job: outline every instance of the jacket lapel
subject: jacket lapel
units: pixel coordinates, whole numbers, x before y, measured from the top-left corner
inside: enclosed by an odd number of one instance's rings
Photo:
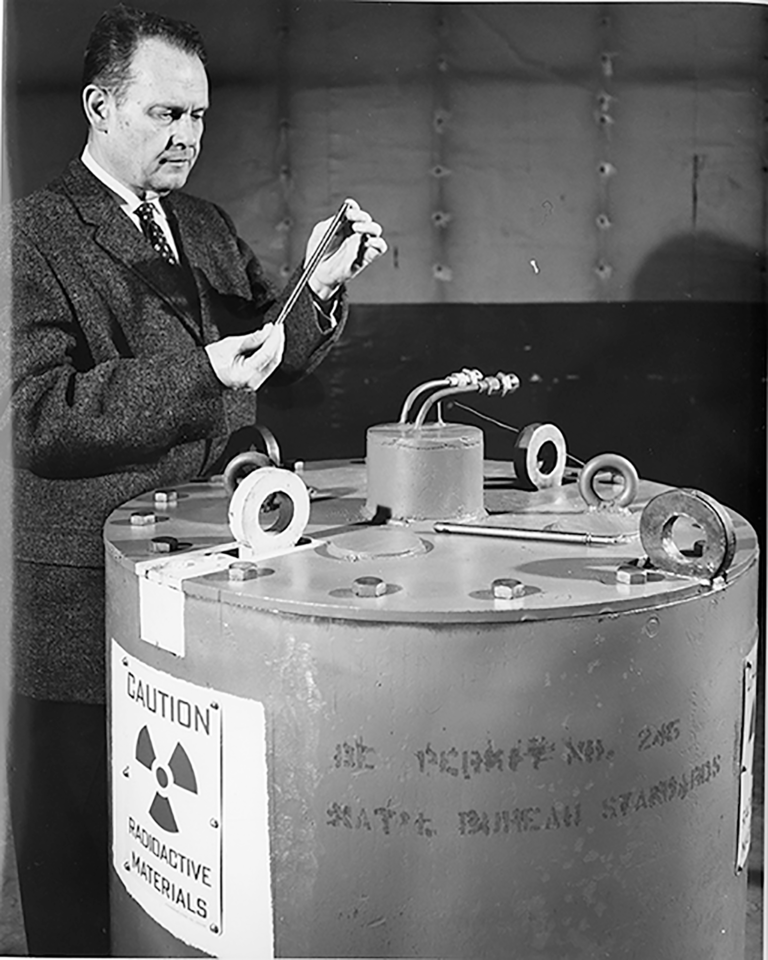
[[[217,241],[222,241],[222,234],[209,230],[209,224],[201,221],[199,211],[192,212],[189,203],[189,199],[184,193],[172,193],[163,199],[163,205],[171,220],[175,223],[184,253],[194,271],[198,286],[202,275],[206,284],[220,293],[227,295],[237,295],[247,299],[251,292],[244,273],[240,281],[237,269],[233,270],[233,258],[236,254],[234,247],[230,250],[226,245],[219,242],[211,244],[211,234],[215,233]]]
[[[128,268],[170,306],[197,341],[200,336],[198,326],[175,267],[168,264],[152,250],[143,236],[119,208],[118,202],[112,192],[94,176],[78,159],[71,162],[62,179],[65,189],[84,221],[95,226],[94,241]]]

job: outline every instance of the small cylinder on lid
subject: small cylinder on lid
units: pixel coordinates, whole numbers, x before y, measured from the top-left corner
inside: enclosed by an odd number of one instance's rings
[[[410,423],[373,425],[367,432],[367,498],[365,512],[368,518],[407,520],[442,519],[482,519],[485,515],[483,496],[483,432],[478,428],[462,424],[431,423],[416,428]]]

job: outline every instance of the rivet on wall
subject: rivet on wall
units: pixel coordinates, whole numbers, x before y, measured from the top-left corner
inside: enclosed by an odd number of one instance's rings
[[[612,267],[607,263],[601,260],[595,268],[595,272],[599,279],[606,282],[611,277],[613,272]]]
[[[441,135],[444,131],[447,124],[450,119],[450,113],[445,109],[439,108],[434,112],[433,125],[435,132]]]
[[[453,278],[453,273],[449,266],[442,264],[435,264],[433,267],[433,275],[436,280],[443,282],[450,282]]]
[[[435,211],[432,215],[432,224],[439,229],[443,229],[447,227],[452,218],[450,214],[444,211]]]
[[[602,114],[608,114],[612,103],[615,99],[615,97],[609,94],[603,90],[604,91],[599,92],[597,96],[599,108]]]
[[[604,52],[601,56],[601,65],[604,78],[610,78],[613,76],[614,68],[614,61],[616,54],[614,53]]]

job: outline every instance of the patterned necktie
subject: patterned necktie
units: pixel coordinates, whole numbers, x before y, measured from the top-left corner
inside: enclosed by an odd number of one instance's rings
[[[170,246],[162,229],[155,219],[153,205],[148,202],[144,202],[136,210],[144,235],[150,243],[153,248],[164,260],[173,265],[177,265],[177,260]]]

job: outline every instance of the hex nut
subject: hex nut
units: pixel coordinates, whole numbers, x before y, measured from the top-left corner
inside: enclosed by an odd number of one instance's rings
[[[497,578],[492,581],[491,586],[491,590],[495,599],[511,599],[523,596],[525,592],[525,586],[521,581],[511,578]]]
[[[177,538],[170,536],[162,536],[151,539],[149,547],[151,551],[157,553],[169,553],[178,550],[179,542]]]
[[[157,504],[163,504],[163,505],[176,503],[178,499],[178,493],[174,490],[169,490],[157,489],[154,494],[154,502]]]
[[[635,585],[647,583],[648,578],[645,570],[628,564],[618,567],[616,573],[616,583]]]
[[[249,561],[235,561],[228,567],[229,580],[233,582],[243,582],[258,577],[259,573],[259,569],[256,563]]]
[[[141,526],[154,524],[156,520],[155,514],[150,511],[135,511],[130,516],[130,524],[136,526]]]
[[[381,578],[374,576],[363,576],[356,578],[353,582],[352,587],[354,595],[360,597],[377,597],[386,594],[386,582]]]

